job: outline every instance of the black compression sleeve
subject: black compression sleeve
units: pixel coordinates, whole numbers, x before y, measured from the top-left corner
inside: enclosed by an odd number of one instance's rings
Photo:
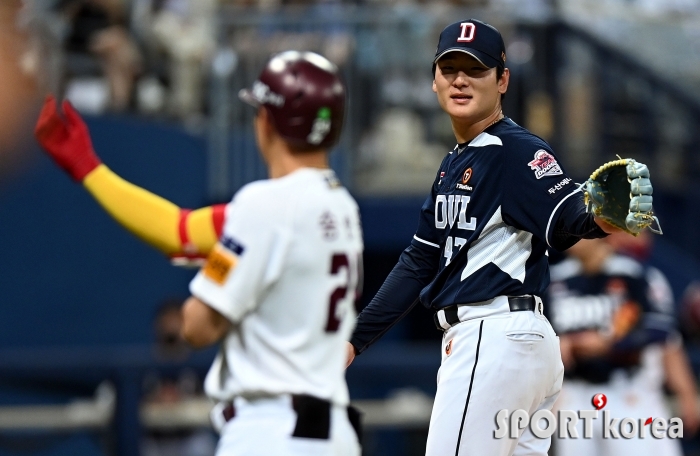
[[[422,248],[411,245],[401,255],[397,264],[388,276],[375,296],[360,314],[357,319],[357,325],[350,341],[358,355],[368,347],[382,336],[412,309],[418,302],[419,293],[434,277],[438,269],[440,249],[431,247]]]
[[[593,214],[585,211],[585,207],[583,203],[583,194],[578,192],[566,200],[558,210],[557,217],[553,230],[550,237],[550,245],[555,249],[559,251],[564,251],[578,242],[581,238],[590,239],[606,237],[607,235],[595,222]]]

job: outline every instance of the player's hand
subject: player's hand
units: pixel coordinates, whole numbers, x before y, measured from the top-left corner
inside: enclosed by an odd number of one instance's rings
[[[606,337],[598,331],[589,330],[577,333],[571,336],[573,352],[577,358],[589,358],[601,356],[606,354],[609,352],[612,345],[612,338]]]
[[[350,366],[354,359],[356,355],[355,356],[355,351],[354,347],[350,342],[346,342],[346,353],[347,351],[346,358],[346,368]]]
[[[80,182],[94,169],[102,163],[94,152],[88,128],[81,117],[68,101],[63,100],[62,107],[64,118],[58,113],[56,99],[50,94],[46,99],[35,127],[35,136],[39,143],[52,159],[72,177],[75,181]]]

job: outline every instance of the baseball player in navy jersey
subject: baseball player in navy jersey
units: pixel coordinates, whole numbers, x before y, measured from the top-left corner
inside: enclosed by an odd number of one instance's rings
[[[545,303],[546,313],[561,339],[562,356],[565,366],[565,381],[556,408],[571,410],[593,410],[591,399],[600,392],[607,396],[605,408],[612,418],[673,418],[666,405],[663,391],[664,373],[664,356],[667,344],[678,344],[673,313],[673,299],[667,282],[658,270],[645,267],[631,258],[617,254],[605,240],[583,240],[568,250],[569,258],[551,267],[551,282]],[[633,454],[637,456],[653,455],[678,456],[682,454],[679,441],[666,438],[603,438],[603,420],[594,421],[593,439],[555,439],[556,454],[563,456],[583,456],[592,454],[610,456]],[[578,433],[583,436],[583,424]]]
[[[558,340],[543,312],[541,297],[549,282],[547,248],[565,250],[580,239],[604,237],[612,228],[585,211],[582,193],[565,172],[548,144],[502,114],[501,99],[507,90],[509,81],[504,42],[496,28],[472,18],[451,24],[441,32],[433,64],[433,89],[442,108],[450,117],[457,145],[445,156],[421,211],[415,236],[372,301],[362,311],[347,350],[349,364],[419,302],[435,311],[434,319],[438,329],[444,331],[441,360],[425,455],[546,455],[551,440],[535,438],[527,427],[517,439],[494,439],[495,417],[501,409],[534,411],[552,408],[562,386],[563,370]]]
[[[248,184],[238,191],[225,209],[199,209],[197,216],[119,178],[96,157],[84,122],[68,103],[63,103],[64,117],[57,112],[55,99],[48,98],[36,127],[36,135],[46,152],[74,178],[83,184],[118,221],[147,242],[176,258],[194,253],[208,253],[207,261],[189,285],[192,295],[183,306],[183,335],[195,348],[219,343],[219,352],[204,382],[205,393],[216,402],[211,419],[221,435],[216,455],[360,456],[358,414],[350,407],[345,377],[345,346],[355,324],[355,302],[362,279],[361,271],[363,242],[357,204],[328,167],[328,151],[339,139],[344,117],[346,94],[336,66],[317,53],[289,51],[272,56],[250,90],[242,90],[239,97],[257,109],[254,124],[257,144],[268,169],[269,179]]]

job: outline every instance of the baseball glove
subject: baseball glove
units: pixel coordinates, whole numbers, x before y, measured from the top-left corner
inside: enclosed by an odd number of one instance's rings
[[[583,184],[584,200],[588,212],[592,212],[595,216],[620,229],[635,236],[648,227],[653,233],[662,234],[658,219],[653,215],[652,206],[652,187],[647,166],[632,159],[620,159],[606,163],[594,171],[588,180]]]

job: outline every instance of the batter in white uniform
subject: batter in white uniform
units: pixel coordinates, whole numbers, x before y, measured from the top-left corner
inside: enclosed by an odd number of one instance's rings
[[[355,303],[360,285],[363,243],[357,204],[327,167],[327,148],[336,142],[343,116],[345,93],[334,65],[318,54],[286,52],[272,58],[251,90],[241,91],[241,98],[259,108],[255,123],[258,146],[268,166],[271,179],[243,186],[226,209],[223,234],[189,287],[193,295],[184,306],[184,336],[196,346],[220,341],[221,349],[205,380],[205,392],[218,402],[211,415],[221,434],[217,455],[291,455],[356,456],[360,454],[355,415],[348,407],[349,398],[344,376],[344,348],[355,324]]]

